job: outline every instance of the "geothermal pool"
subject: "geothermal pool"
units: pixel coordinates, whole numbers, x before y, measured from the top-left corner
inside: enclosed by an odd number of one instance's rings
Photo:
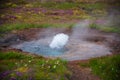
[[[71,30],[66,33],[66,29],[58,28],[47,28],[45,29],[39,33],[37,34],[43,34],[42,37],[38,38],[37,40],[27,41],[24,42],[16,45],[12,45],[13,48],[20,49],[25,52],[28,52],[44,56],[44,57],[55,58],[59,58],[64,59],[69,61],[78,60],[82,60],[89,59],[95,57],[105,56],[106,55],[111,54],[110,49],[108,46],[102,43],[100,44],[93,42],[88,41],[87,38],[90,37],[98,36],[102,36],[102,34],[95,32],[88,28],[89,23],[88,21],[84,21],[75,25],[75,27],[71,28]],[[105,35],[104,37],[109,37],[109,35]],[[57,38],[55,37],[56,35],[57,37]],[[58,35],[61,34],[63,35]]]

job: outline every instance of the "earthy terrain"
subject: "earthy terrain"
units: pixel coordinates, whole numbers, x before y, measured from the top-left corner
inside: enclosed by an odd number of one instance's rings
[[[94,0],[92,2],[89,0],[85,2],[82,2],[82,0],[76,0],[79,2],[74,2],[74,0],[54,0],[56,1],[51,0],[50,2],[46,0],[39,0],[42,2],[31,0],[21,0],[17,2],[10,0],[12,1],[3,1],[3,5],[0,6],[0,79],[3,80],[26,80],[24,79],[33,80],[88,80],[117,80],[120,78],[119,76],[120,70],[118,66],[119,66],[119,62],[120,58],[119,56],[120,50],[120,35],[119,37],[120,31],[119,23],[120,17],[120,11],[119,7],[120,7],[118,2],[113,0],[109,3],[108,4],[107,0],[105,2],[101,2]],[[33,53],[27,52],[25,52],[20,49],[17,49],[10,46],[15,45],[21,44],[25,42],[36,41],[40,39],[44,40],[44,42],[50,40],[45,40],[43,39],[47,37],[52,36],[59,33],[64,33],[68,34],[71,38],[71,44],[66,46],[74,49],[74,46],[76,49],[76,44],[74,44],[74,41],[79,42],[79,44],[77,42],[77,47],[76,51],[73,50],[71,54],[73,57],[75,52],[79,53],[85,49],[87,50],[88,44],[87,47],[86,47],[79,45],[80,43],[87,42],[91,44],[99,45],[103,45],[110,49],[110,51],[109,49],[110,54],[106,54],[105,58],[100,56],[96,56],[98,57],[94,59],[88,59],[82,60],[82,57],[79,61],[78,59],[74,60],[63,61],[60,59],[50,59]],[[85,26],[80,22],[84,23],[88,22],[83,22],[88,20],[89,24],[83,28],[73,28],[80,25]],[[110,61],[108,60],[113,61],[113,65],[108,62]],[[99,66],[103,68],[98,69]],[[106,77],[106,76],[108,72],[108,77]],[[107,66],[107,64],[110,65],[112,66]],[[114,75],[112,76],[109,78],[110,75]],[[106,69],[105,65],[108,68]],[[105,72],[103,71],[101,70],[105,70]],[[91,51],[90,54],[92,54]],[[102,63],[100,64],[97,63]]]

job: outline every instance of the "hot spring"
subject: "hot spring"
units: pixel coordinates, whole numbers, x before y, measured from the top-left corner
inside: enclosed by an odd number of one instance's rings
[[[86,38],[90,37],[99,36],[103,36],[107,38],[105,39],[109,38],[109,35],[105,35],[105,36],[98,32],[92,30],[88,28],[89,22],[87,21],[82,21],[68,31],[68,29],[64,28],[47,28],[43,30],[38,33],[38,37],[41,36],[43,36],[37,39],[38,40],[26,41],[24,42],[16,45],[12,45],[12,49],[13,48],[19,49],[25,52],[28,52],[40,55],[45,57],[54,58],[59,58],[71,61],[74,60],[83,60],[88,59],[94,57],[98,57],[106,55],[111,54],[110,49],[108,46],[103,43],[100,44],[86,40]]]
[[[69,36],[63,33],[58,33],[60,34],[56,34],[53,38],[53,39],[50,44],[45,44],[40,40],[35,41],[25,42],[24,43],[17,46],[15,46],[19,49],[23,49],[21,50],[25,51],[38,54],[45,56],[58,56],[62,54],[66,51],[68,50],[64,47],[68,41]]]

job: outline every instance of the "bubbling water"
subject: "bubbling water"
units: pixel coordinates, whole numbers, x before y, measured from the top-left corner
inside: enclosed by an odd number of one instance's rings
[[[56,34],[53,39],[49,46],[50,48],[55,49],[62,49],[66,44],[68,42],[69,36],[63,33],[58,33],[60,34]]]
[[[59,58],[64,59],[70,61],[77,60],[81,60],[90,59],[90,58],[103,56],[111,54],[110,50],[111,50],[106,44],[106,40],[110,40],[111,39],[111,35],[107,34],[106,35],[93,29],[89,29],[89,26],[90,22],[86,20],[84,21],[82,21],[74,26],[75,27],[72,27],[69,33],[69,36],[66,34],[60,32],[65,32],[67,31],[65,27],[64,29],[60,28],[56,29],[52,28],[43,29],[43,31],[40,31],[40,36],[41,36],[38,40],[28,41],[16,45],[12,45],[13,48],[20,49],[25,52],[28,52],[37,54],[45,57],[52,58]],[[93,39],[95,38],[96,40],[96,36],[103,36],[105,39],[105,41],[101,42],[102,41],[93,42],[89,41],[88,38]],[[69,42],[67,45],[68,40]]]

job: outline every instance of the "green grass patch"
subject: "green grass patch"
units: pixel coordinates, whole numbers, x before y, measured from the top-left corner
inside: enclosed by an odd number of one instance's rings
[[[52,9],[69,9],[76,8],[78,5],[79,4],[66,2],[61,3],[51,2],[39,3],[41,2],[36,3],[36,2],[32,4],[34,8],[35,7],[42,7]]]
[[[95,29],[97,29],[101,31],[107,32],[120,33],[120,28],[115,26],[106,26],[102,25],[98,24],[100,25],[93,23],[91,25],[90,23],[90,28]]]
[[[0,53],[0,79],[3,80],[8,80],[12,78],[19,80],[30,80],[28,79],[37,80],[56,80],[54,79],[59,80],[67,80],[67,77],[71,75],[70,71],[67,69],[66,64],[68,62],[58,59],[46,59],[42,57],[33,55],[29,55],[18,52],[4,52]]]
[[[0,27],[0,33],[9,32],[13,30],[19,30],[31,28],[42,28],[55,27],[68,27],[68,28],[73,26],[75,24],[67,24],[69,23],[63,24],[56,24],[58,23],[54,24],[50,24],[46,23],[42,24],[38,24],[26,23],[15,23],[11,24],[5,24],[1,26]]]
[[[19,1],[11,0],[3,0],[1,1],[2,5],[1,3],[0,8],[14,8],[18,6],[27,4],[26,0],[17,0]]]
[[[120,28],[116,27],[104,27],[99,30],[101,30],[107,32],[109,32],[120,33]]]
[[[5,52],[7,53],[0,52],[0,60],[4,60],[15,59],[21,59],[30,58],[30,56],[27,56],[23,54],[16,52],[18,53],[14,52],[10,51],[12,52]]]
[[[45,28],[51,26],[50,24],[36,24],[22,23],[12,23],[14,24],[10,23],[12,24],[5,24],[1,26],[0,27],[0,32],[6,32],[14,30],[19,30],[31,28],[43,28],[44,27]]]
[[[29,7],[42,7],[52,9],[72,9],[79,8],[92,9],[101,9],[106,8],[107,4],[103,3],[87,3],[73,2],[60,2],[62,3],[54,2],[46,2],[42,3],[38,2],[34,2],[34,3],[31,4],[31,3],[28,4],[32,6]],[[101,5],[102,5],[102,6],[101,7]]]
[[[79,5],[86,8],[87,9],[100,9],[98,10],[106,8],[107,4],[101,3],[90,3],[92,4],[88,3],[89,4],[82,3],[84,4]]]
[[[90,62],[90,65],[92,69],[93,73],[97,75],[104,80],[119,80],[120,78],[120,55],[112,55],[114,56],[109,56],[105,57],[92,59]]]

